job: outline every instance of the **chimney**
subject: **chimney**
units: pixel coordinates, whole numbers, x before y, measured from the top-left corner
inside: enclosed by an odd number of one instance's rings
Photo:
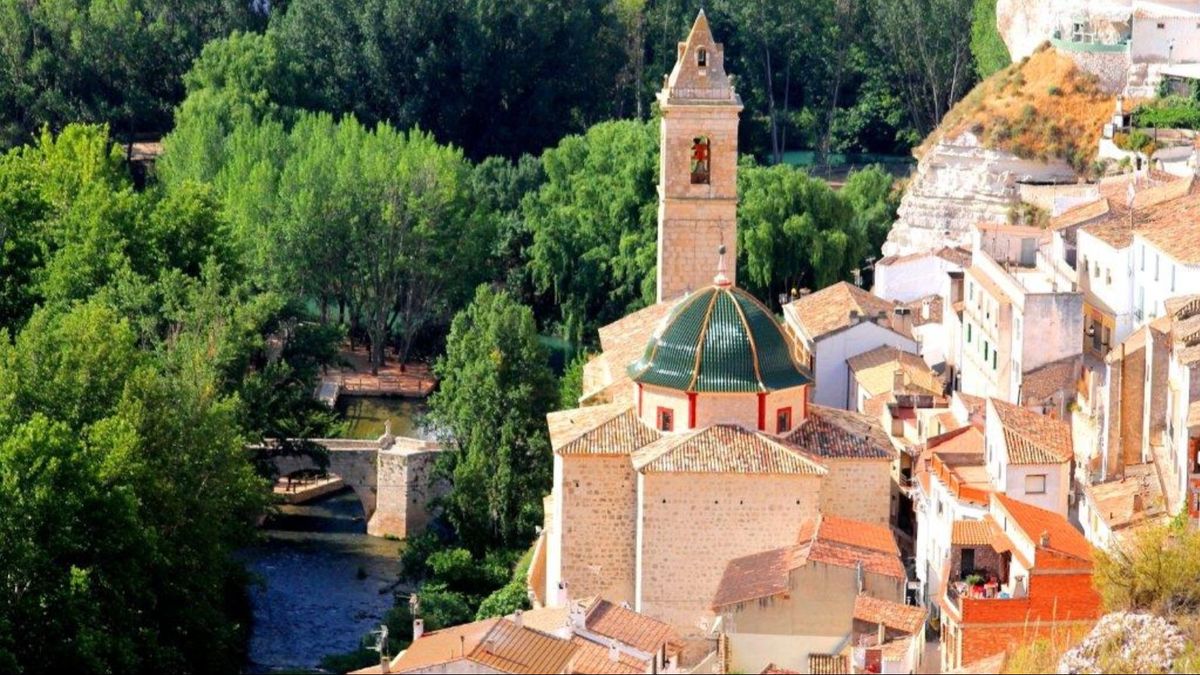
[[[514,612],[512,620],[518,627],[523,627],[523,611],[519,609]]]
[[[927,322],[930,318],[931,314],[931,301],[927,299],[922,302],[921,312],[922,320]]]
[[[568,606],[570,601],[568,589],[568,582],[564,580],[559,582],[558,589],[558,597],[557,599],[559,606]]]
[[[423,619],[415,618],[413,621],[413,642],[415,642],[423,636],[424,626]]]
[[[811,289],[807,288],[803,288],[799,289],[799,297],[805,297],[811,294],[812,293]]]
[[[893,392],[900,392],[905,390],[906,382],[906,372],[901,368],[894,371],[893,386]]]
[[[386,652],[381,652],[380,663],[380,672],[386,674],[390,673],[390,660],[386,654]]]
[[[618,663],[620,659],[620,651],[616,641],[614,640],[610,640],[608,654],[609,662]]]
[[[858,310],[851,310],[849,313],[849,321],[850,325],[854,325],[858,324],[860,320],[860,316]]]
[[[1133,509],[1134,513],[1139,513],[1145,511],[1144,497],[1140,492],[1133,495]]]
[[[882,646],[886,640],[886,627],[883,623],[879,623],[877,627],[877,643],[875,644]]]
[[[1050,535],[1047,531],[1043,531],[1040,536],[1039,541],[1039,546],[1043,548],[1049,547],[1050,543]]]
[[[876,316],[876,323],[880,325],[884,325],[887,321],[888,317],[888,313],[885,311],[879,311]]]

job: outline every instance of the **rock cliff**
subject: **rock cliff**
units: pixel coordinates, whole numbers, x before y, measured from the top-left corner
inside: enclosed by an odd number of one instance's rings
[[[980,222],[1005,222],[1012,207],[1019,203],[1018,183],[1073,182],[1095,155],[1101,127],[1112,113],[1115,100],[1101,89],[1095,77],[1080,72],[1072,60],[1049,49],[1043,49],[983,81],[948,113],[937,130],[914,152],[919,164],[899,207],[898,217],[883,248],[883,255],[899,255],[967,242],[972,224]]]

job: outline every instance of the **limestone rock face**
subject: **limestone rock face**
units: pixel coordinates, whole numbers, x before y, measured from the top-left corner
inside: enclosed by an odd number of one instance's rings
[[[1064,674],[1118,672],[1171,672],[1177,658],[1182,655],[1188,646],[1186,638],[1180,629],[1162,617],[1141,613],[1118,612],[1103,616],[1081,643],[1063,655],[1058,666],[1058,672]]]
[[[1050,3],[1046,0],[997,0],[996,6],[998,32],[1005,43],[1013,60],[1017,61],[1032,54],[1037,47],[1052,36],[1054,30],[1062,25],[1063,19],[1082,12],[1091,4],[1091,0],[1054,0]],[[1128,4],[1128,1],[1110,0],[1107,4]]]
[[[1076,174],[1065,161],[1054,159],[1047,162],[1021,159],[1012,153],[985,148],[979,138],[969,130],[932,144],[918,162],[917,168],[898,209],[898,216],[883,247],[883,255],[901,255],[940,248],[944,246],[969,245],[971,225],[982,222],[1007,223],[1010,209],[1019,202],[1018,182],[1057,182],[1074,181]]]

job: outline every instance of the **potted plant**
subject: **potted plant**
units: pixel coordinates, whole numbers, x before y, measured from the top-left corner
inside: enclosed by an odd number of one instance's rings
[[[973,573],[965,577],[964,582],[968,587],[972,589],[972,597],[977,597],[981,596],[983,591],[984,578],[981,574]]]

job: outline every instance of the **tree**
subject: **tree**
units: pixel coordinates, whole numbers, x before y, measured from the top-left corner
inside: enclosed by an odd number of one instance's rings
[[[872,21],[877,28],[875,38],[880,49],[892,64],[912,120],[921,135],[926,135],[936,128],[945,114],[970,88],[973,83],[971,46],[974,0],[882,0],[873,4]]]
[[[103,0],[68,0],[32,3],[21,0],[2,0],[0,8],[0,84],[0,149],[23,141],[44,125],[60,128],[71,122],[107,123],[122,140],[128,140],[137,132],[164,132],[170,125],[170,109],[183,98],[181,77],[206,41],[237,29],[261,27],[265,16],[258,11],[266,5],[236,0],[205,2],[190,0],[108,2]]]
[[[745,167],[739,173],[739,278],[743,286],[760,297],[774,297],[778,293],[802,286],[820,288],[848,277],[851,269],[858,266],[868,250],[867,234],[855,220],[855,209],[823,181],[812,178],[802,171],[786,166],[776,166],[771,168]]]
[[[445,354],[434,367],[441,385],[430,401],[430,414],[436,427],[443,430],[449,450],[444,470],[452,485],[444,500],[445,515],[465,547],[476,557],[496,548],[525,548],[532,538],[535,526],[541,522],[541,498],[550,487],[551,457],[544,417],[556,402],[556,390],[530,309],[517,304],[508,293],[480,286],[471,304],[456,316],[452,324]]]
[[[541,157],[547,180],[536,193],[528,196],[522,203],[522,214],[532,235],[528,265],[537,293],[547,295],[567,338],[579,342],[594,334],[595,328],[653,300],[656,229],[657,134],[654,123],[625,121],[602,123],[591,128],[582,136],[569,136]]]
[[[1095,551],[1095,585],[1109,611],[1150,611],[1168,616],[1178,613],[1194,613],[1200,606],[1200,594],[1197,584],[1200,579],[1200,534],[1188,524],[1184,513],[1169,524],[1145,526],[1134,532],[1128,540],[1107,549]]]
[[[978,77],[981,81],[1013,62],[1007,47],[1000,35],[997,26],[997,0],[974,0],[972,12],[971,41],[970,45]]]

